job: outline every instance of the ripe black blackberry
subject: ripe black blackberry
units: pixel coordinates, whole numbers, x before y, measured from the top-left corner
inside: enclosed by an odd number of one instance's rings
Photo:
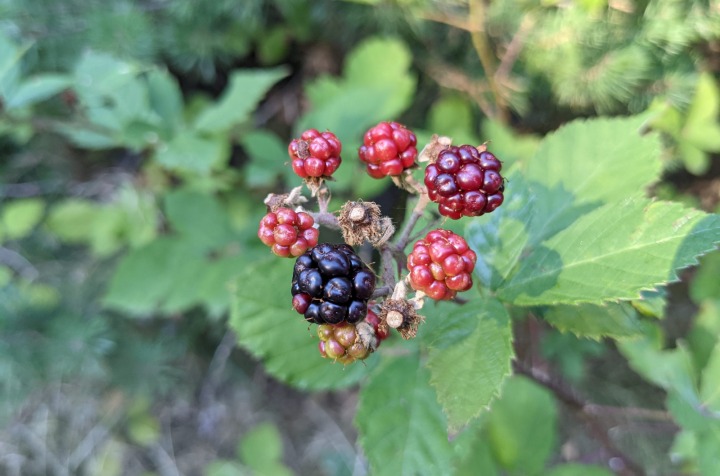
[[[336,324],[342,322],[357,323],[366,317],[368,310],[367,303],[375,290],[375,276],[368,266],[363,263],[350,246],[343,244],[332,244],[324,243],[316,246],[297,258],[293,273],[291,291],[293,298],[293,308],[303,315],[308,322],[320,324]]]

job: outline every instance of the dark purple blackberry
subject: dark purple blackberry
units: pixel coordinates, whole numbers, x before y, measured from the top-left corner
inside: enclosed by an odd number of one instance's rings
[[[440,152],[436,160],[425,168],[425,183],[428,189],[428,195],[431,200],[439,204],[438,209],[441,215],[457,220],[463,216],[478,216],[491,212],[501,205],[504,198],[504,180],[500,173],[502,163],[489,151],[481,151],[470,145],[463,145],[458,147],[452,146]]]
[[[375,290],[375,276],[371,269],[361,261],[352,248],[345,244],[336,245],[324,243],[316,246],[297,258],[294,270],[291,291],[293,298],[293,306],[297,312],[303,314],[308,322],[335,324],[345,321],[355,323],[364,319],[368,311],[367,302]]]

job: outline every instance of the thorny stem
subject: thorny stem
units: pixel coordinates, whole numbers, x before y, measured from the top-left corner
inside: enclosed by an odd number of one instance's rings
[[[598,406],[590,404],[583,399],[575,390],[544,372],[534,367],[529,367],[515,360],[513,364],[515,372],[526,376],[553,392],[557,399],[573,410],[581,420],[585,421],[591,434],[612,456],[621,460],[625,468],[617,472],[623,476],[645,476],[645,470],[618,448],[610,438],[606,429],[599,418],[597,412]]]

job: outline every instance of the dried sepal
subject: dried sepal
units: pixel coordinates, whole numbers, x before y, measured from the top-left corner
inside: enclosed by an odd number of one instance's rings
[[[293,209],[307,202],[307,198],[301,195],[302,187],[294,187],[289,194],[275,194],[271,193],[264,199],[264,203],[267,207],[269,212],[274,212],[279,208],[285,207]]]
[[[396,328],[404,339],[411,339],[416,336],[419,325],[425,320],[424,316],[418,314],[413,303],[404,299],[393,299],[391,298],[384,301],[381,306],[378,316],[380,319],[380,328],[386,331],[390,328]]]
[[[441,136],[434,134],[431,139],[431,140],[423,149],[418,156],[418,162],[422,163],[425,162],[434,163],[441,151],[451,146],[452,144],[452,138],[445,136]]]
[[[361,244],[365,241],[369,242],[374,246],[380,246],[389,240],[394,233],[395,229],[390,219],[386,217],[382,217],[379,206],[375,202],[349,201],[344,204],[340,211],[338,218],[338,224],[340,225],[344,240],[347,244],[355,246]]]

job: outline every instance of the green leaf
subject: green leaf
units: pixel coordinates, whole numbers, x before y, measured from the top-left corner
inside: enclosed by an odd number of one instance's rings
[[[509,471],[525,475],[541,474],[556,444],[557,436],[557,410],[554,399],[548,390],[523,377],[514,377],[505,381],[500,398],[493,403],[487,422],[487,432],[493,454],[500,465]]]
[[[156,418],[148,414],[144,414],[142,415],[135,416],[129,421],[127,429],[129,438],[132,442],[141,446],[149,446],[158,441],[160,437],[160,423]]]
[[[45,208],[45,203],[40,199],[30,198],[32,199],[20,199],[3,203],[0,215],[0,240],[4,239],[19,239],[29,234],[42,218]]]
[[[478,475],[487,476],[496,476],[500,473],[489,443],[483,427],[474,430],[467,430],[460,434],[453,443],[456,454],[461,450],[458,446],[458,441],[462,438],[470,439],[470,447],[464,453],[456,465],[454,474],[457,476],[474,476]],[[470,433],[472,433],[468,436],[464,436]]]
[[[589,304],[552,306],[543,315],[546,321],[563,332],[571,332],[577,336],[598,339],[609,337],[616,339],[634,337],[643,334],[643,329],[636,311],[629,303],[609,303],[602,306]]]
[[[471,105],[468,101],[459,96],[447,96],[434,103],[428,114],[428,130],[435,134],[452,137],[454,144],[479,144],[481,141],[477,134],[477,128],[473,121]]]
[[[30,43],[21,47],[17,45],[4,35],[0,35],[0,96],[4,97],[9,96],[16,90],[18,82],[20,78],[20,73],[21,59],[30,47]]]
[[[183,115],[183,99],[181,90],[177,81],[169,72],[155,69],[151,71],[147,77],[147,83],[149,103],[154,112],[163,120],[165,127],[167,138],[171,137],[176,128],[182,123]]]
[[[715,347],[720,338],[720,300],[714,301],[708,301],[703,303],[686,338],[693,356],[694,363],[696,368],[702,369],[706,366]]]
[[[23,81],[14,93],[7,100],[5,107],[9,109],[24,107],[46,99],[56,94],[69,87],[72,83],[71,78],[63,75],[49,74],[45,74],[29,78]]]
[[[202,293],[204,289],[199,285],[204,281],[209,263],[200,256],[191,256],[187,258],[177,256],[176,259],[184,259],[183,265],[176,268],[173,277],[173,285],[167,288],[163,293],[158,296],[158,301],[156,304],[159,311],[167,315],[171,315],[185,311],[201,304],[203,299]]]
[[[142,446],[148,446],[158,441],[161,432],[160,423],[154,416],[150,414],[149,401],[143,398],[138,398],[132,404],[128,410],[127,414],[128,426],[127,424],[128,435],[133,442]]]
[[[231,286],[242,271],[251,261],[245,253],[241,253],[235,256],[226,256],[210,262],[204,262],[202,273],[198,276],[194,277],[192,281],[197,289],[197,293],[200,303],[205,307],[210,318],[220,318],[231,306]]]
[[[438,394],[438,399],[448,417],[448,424],[451,429],[458,429],[480,414],[497,394],[503,381],[511,373],[511,360],[513,356],[510,320],[505,308],[496,299],[484,299],[479,296],[453,313],[433,317],[447,319],[454,314],[473,314],[477,320],[477,326],[467,337],[446,348],[431,348],[427,365],[431,372],[431,382]]]
[[[494,290],[498,289],[507,278],[519,261],[529,237],[524,219],[532,210],[522,195],[511,195],[502,206],[506,208],[505,214],[491,217],[489,221],[483,223],[478,220],[471,221],[467,224],[465,234],[469,245],[476,253],[478,257],[474,273],[480,278],[481,283],[484,287]],[[511,217],[517,214],[519,219]]]
[[[665,313],[665,308],[667,305],[667,294],[665,288],[660,288],[654,290],[642,291],[640,299],[631,301],[632,306],[642,315],[662,319]]]
[[[88,50],[84,54],[76,66],[73,73],[76,86],[76,92],[82,101],[94,105],[102,95],[111,94],[135,79],[139,69],[136,65],[116,58],[111,55]]]
[[[428,381],[429,373],[420,363],[417,354],[412,356],[393,359],[380,369],[362,389],[355,421],[359,431],[359,439],[372,468],[372,474],[389,476],[425,474],[443,474],[450,466],[451,450],[446,431],[446,422],[433,390]]]
[[[239,123],[246,121],[253,110],[273,84],[288,74],[288,70],[283,67],[269,69],[247,70],[236,71],[231,73],[228,86],[217,104],[212,105],[200,114],[195,123],[195,129],[207,133],[216,134],[227,130]]]
[[[155,159],[161,165],[171,170],[181,172],[190,172],[202,174],[208,174],[213,168],[222,164],[229,156],[229,144],[222,138],[205,138],[186,132],[179,132],[169,143],[161,145],[156,152]]]
[[[290,181],[294,175],[291,167],[286,145],[282,143],[276,135],[268,131],[256,130],[243,135],[241,143],[251,160],[244,174],[247,185],[251,187],[264,187],[274,185],[280,176],[286,177]]]
[[[488,148],[503,162],[503,166],[506,170],[517,161],[521,161],[525,162],[529,160],[536,154],[541,142],[538,136],[530,134],[519,134],[509,127],[498,121],[490,119],[486,119],[482,125],[482,136],[484,141],[489,141]]]
[[[97,217],[101,212],[101,207],[97,204],[88,200],[72,199],[67,199],[56,204],[51,210],[48,218],[46,224],[49,229],[63,240],[72,243],[84,242],[92,235],[94,223]]]
[[[700,260],[700,264],[694,277],[690,285],[690,295],[697,304],[706,299],[715,299],[720,298],[720,280],[716,278],[720,275],[720,251],[717,250],[704,256]]]
[[[720,423],[717,423],[706,431],[698,433],[697,442],[698,464],[701,476],[715,476],[720,466]]]
[[[701,378],[700,397],[702,401],[702,406],[716,413],[720,416],[720,342],[718,342],[711,354],[708,361],[702,372]]]
[[[477,273],[484,286],[496,291],[517,269],[520,257],[538,250],[538,245],[567,228],[580,218],[605,204],[619,204],[629,196],[635,195],[658,179],[663,165],[658,159],[659,145],[656,136],[641,136],[638,132],[642,118],[600,119],[574,122],[545,137],[532,159],[518,164],[507,176],[505,203],[488,217],[469,221],[464,235],[478,255]]]
[[[527,181],[541,186],[534,189],[536,202],[529,229],[533,244],[551,236],[585,213],[588,206],[597,207],[605,203],[620,203],[627,197],[643,190],[658,179],[663,167],[659,159],[660,145],[656,134],[641,136],[639,132],[643,117],[633,117],[618,119],[599,119],[572,122],[545,137],[535,155],[528,162],[523,176]],[[513,179],[508,184],[508,193],[513,193]]]
[[[694,96],[689,109],[687,113],[685,127],[690,129],[710,123],[716,123],[720,112],[720,90],[713,76],[709,73],[705,72],[699,76]]]
[[[231,228],[228,214],[216,197],[212,194],[188,189],[176,189],[166,195],[164,201],[167,217],[173,229],[189,241],[201,247],[208,248],[215,248],[225,245],[235,237]]]
[[[618,348],[628,361],[630,367],[646,379],[651,382],[670,392],[677,394],[688,405],[697,409],[700,402],[697,389],[695,371],[690,353],[684,345],[678,345],[675,349],[667,350],[662,350],[663,337],[661,331],[655,326],[646,325],[646,335],[638,339],[617,341]]]
[[[606,205],[585,215],[542,245],[535,248],[523,260],[517,272],[499,288],[498,294],[501,299],[520,305],[550,305],[562,303],[599,303],[603,301],[621,299],[638,299],[640,292],[677,279],[676,270],[695,264],[697,256],[712,250],[720,235],[720,216],[706,214],[699,211],[686,209],[675,203],[655,202],[635,197],[620,204]]]
[[[254,470],[255,474],[262,475],[269,475],[285,476],[293,473],[286,467],[281,462],[283,451],[281,436],[276,426],[270,423],[264,423],[255,427],[246,434],[239,443],[238,450],[238,456],[243,462],[247,466]]]
[[[266,422],[256,426],[249,431],[243,437],[238,447],[238,457],[246,464],[254,468],[259,467],[268,462],[273,462],[282,458],[282,441],[277,427],[271,423]]]
[[[688,171],[696,175],[704,174],[708,169],[710,165],[709,158],[707,154],[704,151],[693,144],[687,141],[680,140],[678,143],[678,149],[683,163]]]
[[[11,268],[4,265],[0,265],[0,289],[6,286],[10,283],[12,279],[14,274]]]
[[[704,123],[693,126],[691,129],[686,128],[683,132],[683,140],[703,151],[708,152],[720,152],[720,124],[714,123]]]
[[[203,258],[203,252],[191,243],[176,238],[169,237],[155,239],[149,244],[131,251],[121,260],[112,277],[106,294],[103,299],[103,304],[107,307],[138,315],[148,314],[157,309],[173,288],[177,285],[176,276],[188,276],[186,268],[195,268]]]
[[[612,472],[602,467],[571,463],[556,466],[546,471],[544,476],[613,476]]]
[[[369,373],[376,358],[372,355],[364,364],[358,363],[346,366],[321,357],[317,348],[317,339],[314,328],[310,328],[305,320],[292,309],[290,290],[293,262],[272,256],[244,268],[236,281],[230,326],[237,332],[239,344],[264,363],[266,371],[278,379],[302,389],[319,389],[342,388],[353,384]]]
[[[253,476],[251,471],[245,468],[240,464],[234,461],[222,460],[217,460],[212,462],[207,466],[205,467],[204,472],[205,476]]]

